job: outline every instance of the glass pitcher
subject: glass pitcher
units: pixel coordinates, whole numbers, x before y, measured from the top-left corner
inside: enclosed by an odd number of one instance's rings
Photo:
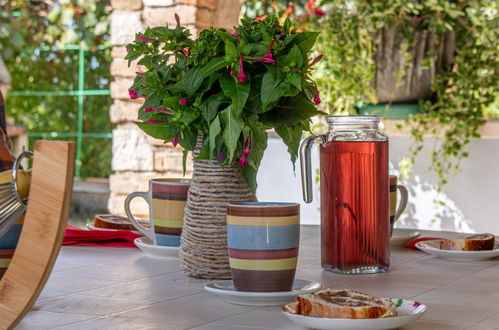
[[[389,237],[390,233],[389,212],[389,170],[388,137],[379,131],[380,118],[375,116],[327,116],[328,133],[306,138],[300,148],[300,157],[304,200],[308,203],[312,202],[311,149],[315,141],[320,142],[320,179],[321,201],[321,263],[323,269],[344,274],[360,274],[384,272],[389,271]]]

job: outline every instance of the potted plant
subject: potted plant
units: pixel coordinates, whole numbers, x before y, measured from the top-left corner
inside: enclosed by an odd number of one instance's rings
[[[364,0],[352,1],[328,0],[318,2],[311,0],[305,3],[298,1],[290,2],[274,10],[290,13],[289,5],[295,4],[294,13],[301,17],[303,30],[320,28],[324,31],[318,39],[316,50],[327,56],[313,76],[322,92],[324,107],[330,112],[357,112],[357,108],[367,105],[379,105],[377,110],[384,114],[386,107],[396,111],[402,107],[406,115],[412,114],[406,124],[411,126],[414,143],[401,165],[408,170],[421,150],[425,134],[440,136],[440,141],[431,154],[431,168],[439,177],[439,186],[444,185],[452,173],[459,169],[460,160],[469,155],[465,148],[472,138],[479,137],[478,130],[488,119],[487,108],[495,101],[498,85],[497,36],[499,32],[496,16],[497,8],[494,1],[429,1],[385,2]]]
[[[281,25],[275,16],[261,17],[254,20],[244,19],[234,32],[213,28],[202,31],[196,40],[191,39],[189,31],[181,26],[177,15],[177,26],[148,28],[144,33],[138,33],[135,40],[126,46],[128,62],[136,60],[147,69],[144,73],[138,73],[130,90],[131,98],[146,98],[140,109],[138,125],[147,135],[184,147],[184,160],[188,151],[194,151],[194,171],[185,213],[181,252],[182,265],[187,274],[198,277],[225,278],[230,276],[227,256],[225,218],[227,202],[255,199],[257,172],[267,144],[267,129],[274,129],[287,146],[293,163],[296,159],[302,131],[310,129],[310,118],[320,113],[315,106],[321,102],[317,87],[310,77],[312,66],[320,59],[308,60],[318,32],[297,32],[289,19]]]

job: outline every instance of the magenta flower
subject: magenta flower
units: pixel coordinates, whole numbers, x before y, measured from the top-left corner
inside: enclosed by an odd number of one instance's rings
[[[421,303],[416,301],[413,303],[413,307],[417,308],[418,307],[422,304]]]
[[[164,109],[157,110],[158,112],[170,115],[171,115],[175,114],[169,111],[163,110],[166,109],[170,109],[167,107],[162,108]]]
[[[238,78],[238,82],[242,83],[245,82],[245,81],[247,77],[244,71],[243,66],[243,54],[240,54],[239,57],[239,67]]]
[[[276,62],[275,60],[271,58],[264,57],[262,58],[249,58],[252,60],[264,63],[273,64],[277,63]]]
[[[243,167],[247,166],[248,162],[247,157],[244,155],[242,155],[239,159],[239,163],[241,167]]]
[[[143,110],[146,112],[156,112],[157,110],[157,109],[150,106],[148,106]]]
[[[299,69],[298,68],[294,68],[291,70],[295,73],[299,72]]]
[[[134,49],[130,49],[126,48],[127,53],[128,52],[132,52],[133,50]]]
[[[138,36],[137,35],[136,40],[141,41],[160,41],[160,39],[156,38],[151,38],[143,36]]]
[[[319,105],[321,103],[321,99],[320,98],[318,89],[316,87],[315,94],[313,100],[313,102],[315,105]]]
[[[235,75],[234,74],[234,70],[235,69],[231,68],[229,73],[230,73],[231,76]]]
[[[221,151],[220,152],[219,151],[217,155],[217,159],[220,163],[223,159],[223,155]]]
[[[315,8],[314,9],[314,15],[316,16],[320,16],[322,17],[326,15],[325,11],[318,7],[317,7]]]
[[[172,142],[172,143],[175,148],[178,144],[178,136],[180,132],[179,130],[174,137],[171,142]]]
[[[229,33],[229,36],[235,37],[237,39],[239,36],[237,31]]]
[[[247,156],[248,155],[251,153],[250,147],[248,146],[244,148],[242,152],[243,152],[243,154]]]
[[[129,95],[131,99],[137,99],[138,97],[138,93],[132,89],[129,89]]]
[[[135,72],[137,76],[142,77],[144,76],[144,73],[139,72]]]
[[[174,15],[177,25],[178,28],[180,25],[180,18],[178,14],[176,12]]]
[[[310,67],[321,60],[323,57],[322,53],[321,55],[317,56],[309,65],[309,67]]]
[[[166,123],[170,122],[169,121],[161,120],[150,119],[146,121],[148,122],[146,123],[151,124]]]
[[[263,56],[267,58],[271,58],[273,57],[272,54],[272,49],[275,42],[274,38],[271,42],[271,43],[267,52],[267,53]]]
[[[186,99],[184,98],[182,98],[179,100],[179,104],[184,105],[186,105],[188,103]]]

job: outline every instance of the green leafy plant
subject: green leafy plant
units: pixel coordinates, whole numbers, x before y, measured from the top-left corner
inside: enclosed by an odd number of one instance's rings
[[[317,87],[310,77],[311,68],[321,57],[309,61],[309,55],[318,35],[314,32],[297,32],[289,19],[281,25],[275,16],[261,17],[255,20],[243,19],[241,25],[231,33],[223,29],[210,28],[201,32],[197,40],[191,40],[189,31],[181,26],[177,15],[177,24],[175,28],[161,27],[149,28],[143,33],[138,33],[135,40],[127,46],[129,62],[139,59],[138,63],[146,67],[147,71],[137,75],[130,89],[131,99],[142,97],[146,100],[140,109],[138,126],[149,135],[183,147],[185,156],[188,150],[195,150],[198,133],[203,133],[203,142],[197,159],[216,160],[223,166],[230,165],[240,166],[242,175],[251,188],[256,191],[256,176],[268,139],[267,129],[274,129],[287,145],[293,164],[296,160],[302,131],[310,129],[310,118],[320,113],[315,107],[320,101]]]
[[[459,171],[461,159],[470,156],[466,148],[472,138],[480,138],[479,129],[489,118],[498,118],[497,98],[499,82],[497,54],[497,42],[499,34],[498,7],[496,1],[461,0],[457,1],[439,0],[411,1],[327,0],[319,1],[311,0],[306,3],[299,0],[285,2],[279,1],[265,2],[266,6],[254,1],[245,1],[246,12],[258,15],[271,12],[288,13],[291,5],[301,21],[301,29],[306,30],[322,29],[315,49],[326,57],[314,73],[314,77],[322,93],[325,109],[331,113],[356,113],[355,106],[361,103],[378,103],[376,85],[377,65],[376,56],[382,41],[382,29],[395,28],[395,39],[407,65],[419,59],[407,50],[419,45],[415,37],[419,31],[434,36],[436,40],[445,34],[453,34],[455,38],[449,65],[437,66],[438,57],[436,51],[429,51],[420,58],[422,71],[435,69],[436,73],[428,96],[419,100],[421,113],[409,118],[405,124],[410,126],[414,142],[400,166],[408,172],[423,147],[424,137],[429,134],[441,137],[431,152],[432,163],[429,168],[438,175],[440,187],[446,184],[450,176]],[[404,67],[396,74],[401,83],[410,70]]]

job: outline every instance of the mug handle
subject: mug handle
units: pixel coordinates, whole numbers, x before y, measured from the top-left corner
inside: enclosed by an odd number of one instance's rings
[[[399,220],[398,219],[404,211],[406,209],[408,201],[408,191],[406,187],[402,185],[397,185],[397,188],[400,194],[401,198],[400,197],[400,202],[396,210],[395,217],[395,221]]]
[[[137,230],[143,234],[154,244],[156,244],[154,229],[150,220],[149,220],[151,225],[147,228],[141,225],[134,217],[130,209],[130,202],[136,197],[141,197],[149,204],[150,204],[148,196],[148,192],[133,192],[127,196],[124,203],[126,215],[127,215],[128,219],[131,223]]]

